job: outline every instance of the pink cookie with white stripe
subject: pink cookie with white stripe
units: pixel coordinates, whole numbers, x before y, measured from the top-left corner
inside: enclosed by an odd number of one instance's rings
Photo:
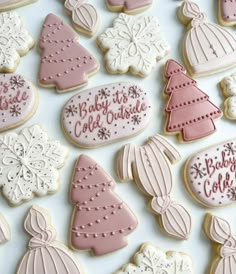
[[[150,7],[153,1],[154,0],[106,0],[108,9],[114,12],[124,12],[128,14],[136,14],[145,10]]]

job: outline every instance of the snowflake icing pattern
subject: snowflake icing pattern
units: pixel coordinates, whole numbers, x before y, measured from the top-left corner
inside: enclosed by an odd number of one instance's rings
[[[236,201],[236,187],[231,187],[233,188],[228,189],[227,194],[227,196],[230,200],[235,201]]]
[[[19,117],[17,116],[21,115],[21,107],[17,104],[18,105],[14,105],[10,107],[10,111],[9,111],[12,117]]]
[[[128,94],[131,98],[136,99],[140,97],[143,91],[137,86],[131,86],[129,89]]]
[[[139,125],[140,124],[142,119],[141,118],[139,115],[133,115],[131,118],[131,123],[132,121],[133,125]]]
[[[98,96],[99,94],[100,99],[107,99],[110,95],[110,90],[109,92],[108,88],[102,88],[102,89],[98,91]]]
[[[225,146],[224,144],[225,149],[225,153],[226,151],[228,156],[233,155],[236,153],[236,147],[233,142],[229,143],[228,142]]]
[[[151,71],[157,60],[163,58],[169,51],[169,47],[165,40],[162,37],[160,33],[160,27],[157,19],[151,16],[137,17],[132,16],[121,13],[114,22],[113,27],[108,29],[97,38],[102,49],[108,50],[105,57],[107,69],[113,73],[116,73],[122,71],[126,72],[130,69],[132,73],[144,76],[148,75]]]
[[[20,88],[24,87],[25,83],[25,80],[19,75],[15,75],[11,77],[9,81],[10,81],[10,86],[11,84],[12,89]]]
[[[1,39],[0,48],[0,71],[9,70],[13,70],[16,65],[17,65],[19,57],[19,53],[28,51],[32,47],[33,43],[33,39],[23,27],[21,19],[16,12],[5,12],[0,14],[0,35]]]
[[[69,106],[65,108],[65,112],[67,117],[73,116],[71,117],[76,116],[74,115],[78,113],[78,108],[74,105],[69,105]]]
[[[111,136],[111,134],[109,130],[104,127],[100,129],[99,128],[98,135],[99,139],[104,140],[106,140],[110,138]]]
[[[206,168],[202,167],[202,163],[195,163],[192,167],[191,165],[191,170],[192,170],[190,174],[193,175],[194,175],[194,179],[197,179],[198,177],[200,178],[204,178],[202,177],[206,176],[206,172],[205,174]]]
[[[58,173],[57,169],[63,167],[65,159],[67,155],[67,149],[61,145],[58,141],[50,141],[48,135],[37,125],[29,128],[25,128],[19,135],[12,133],[0,136],[0,159],[2,171],[0,175],[0,187],[2,187],[2,194],[9,200],[10,204],[16,205],[22,203],[23,201],[31,199],[34,194],[41,196],[51,192],[55,192],[58,187]]]

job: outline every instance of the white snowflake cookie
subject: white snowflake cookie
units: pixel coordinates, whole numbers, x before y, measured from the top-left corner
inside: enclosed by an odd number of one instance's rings
[[[34,43],[33,39],[28,32],[23,26],[20,16],[15,12],[6,12],[4,13],[0,13],[0,72],[13,72],[15,71],[20,59],[20,56],[24,55],[33,47]]]
[[[193,265],[191,258],[187,255],[183,253],[170,251],[166,253],[160,249],[155,247],[150,244],[144,244],[141,248],[139,252],[134,256],[134,264],[128,264],[123,267],[120,271],[116,272],[116,274],[156,274],[160,273],[167,274],[194,274]]]
[[[105,65],[108,72],[113,74],[130,72],[130,73],[144,77],[150,73],[156,62],[158,60],[164,57],[169,51],[169,47],[165,39],[161,36],[159,23],[157,18],[151,16],[137,17],[121,13],[115,20],[112,28],[109,28],[97,38],[97,42],[99,46],[105,53]]]
[[[220,85],[222,89],[223,93],[226,98],[224,104],[224,113],[227,118],[232,120],[236,120],[236,71],[235,73],[229,76],[224,78],[221,82]]]
[[[63,166],[67,155],[67,149],[58,142],[50,140],[48,134],[37,125],[31,127],[23,129],[20,134],[10,133],[4,135],[0,135],[0,187],[2,190],[3,195],[8,201],[10,205],[18,205],[25,201],[32,199],[34,195],[42,196],[56,192],[58,188],[58,184],[59,176],[58,169]]]

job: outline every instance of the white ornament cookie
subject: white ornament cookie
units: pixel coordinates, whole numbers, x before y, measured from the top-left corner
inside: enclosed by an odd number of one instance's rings
[[[0,214],[0,244],[2,244],[10,240],[11,235],[10,230],[10,228],[4,217]]]
[[[227,118],[232,120],[236,120],[236,72],[228,77],[226,77],[221,81],[220,85],[222,89],[223,93],[226,98],[224,104],[225,110],[224,108],[224,113]]]
[[[3,13],[0,13],[0,72],[14,72],[20,60],[20,56],[24,55],[33,47],[34,43],[33,39],[28,32],[23,26],[20,16],[14,12],[7,12]]]
[[[10,205],[18,205],[24,201],[32,199],[34,195],[43,196],[57,191],[58,187],[59,174],[57,170],[63,166],[67,155],[67,149],[57,141],[51,141],[47,133],[40,128],[37,124],[33,126],[22,130],[20,134],[13,133],[9,133],[0,136],[0,187],[2,190],[3,195],[8,201]]]
[[[1,0],[0,3],[0,12],[5,11],[12,9],[14,9],[24,5],[30,4],[35,2],[38,0]]]
[[[160,26],[157,18],[151,16],[137,17],[121,13],[115,20],[112,28],[109,28],[97,38],[97,42],[99,46],[105,53],[104,59],[106,68],[109,73],[118,74],[118,73],[122,74],[127,72],[144,77],[149,74],[156,63],[156,61],[164,57],[170,50],[167,43],[160,33]]]
[[[145,243],[140,250],[134,257],[134,264],[130,264],[126,265],[119,271],[114,274],[159,274],[157,273],[164,274],[194,274],[193,265],[191,258],[186,254],[178,252],[171,251],[167,252],[162,251],[161,249],[157,248],[150,244]]]

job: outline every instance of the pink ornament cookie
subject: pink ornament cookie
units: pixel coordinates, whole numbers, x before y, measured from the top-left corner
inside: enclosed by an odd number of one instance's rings
[[[70,239],[72,247],[79,250],[92,250],[94,255],[101,255],[113,252],[124,247],[128,244],[126,237],[137,227],[138,223],[137,218],[129,208],[114,191],[115,183],[113,179],[92,159],[85,155],[81,155],[78,159],[76,163],[72,180],[71,197],[71,201],[75,206],[73,216]]]
[[[122,11],[128,14],[136,14],[145,10],[150,7],[153,1],[154,0],[106,0],[108,9],[115,12],[122,12]]]
[[[236,0],[218,0],[219,4],[219,8],[218,15],[219,21],[222,25],[227,26],[231,26],[236,25]]]
[[[236,37],[228,30],[216,24],[207,22],[207,15],[201,11],[198,5],[194,2],[185,0],[179,10],[179,18],[187,27],[187,33],[184,38],[183,45],[183,54],[187,69],[192,76],[203,76],[216,73],[222,71],[232,68],[236,65]]]
[[[214,252],[215,252],[213,261],[212,261],[209,274],[234,274],[236,269],[236,237],[232,235],[231,228],[229,223],[223,219],[209,214],[207,214],[204,224],[204,228],[205,232],[209,239],[213,242]]]
[[[186,75],[185,68],[172,59],[166,62],[165,73],[165,77],[168,81],[165,87],[164,93],[169,96],[169,99],[165,111],[168,115],[165,132],[169,134],[179,134],[181,140],[185,142],[194,141],[202,138],[214,133],[216,130],[214,120],[222,116],[222,111],[209,100],[209,96],[201,91],[197,86],[197,82]]]
[[[50,216],[46,210],[42,208],[37,206],[33,206],[29,211],[25,221],[24,226],[26,232],[32,236],[31,240],[29,242],[29,246],[28,250],[21,260],[21,261],[18,267],[17,274],[26,274],[30,273],[35,274],[82,274],[83,272],[79,266],[76,258],[70,250],[63,244],[56,241],[56,232],[54,228],[51,224]]]
[[[0,244],[2,244],[10,240],[11,236],[10,228],[8,224],[3,216],[3,215],[0,214]]]
[[[189,159],[185,167],[185,179],[186,185],[193,197],[198,201],[205,206],[210,207],[218,207],[230,205],[236,201],[236,182],[235,178],[236,164],[236,140],[232,139],[211,147],[200,152],[195,155]]]
[[[87,0],[66,0],[64,5],[67,11],[72,14],[72,19],[74,27],[79,31],[91,36],[94,35],[97,30],[99,21],[99,17],[97,11],[94,6],[89,3],[87,3]]]
[[[0,12],[8,10],[17,8],[21,6],[33,3],[37,1],[38,0],[1,0],[0,3]]]
[[[38,106],[38,93],[36,89],[33,84],[28,81],[20,75],[14,74],[0,74],[0,118],[1,116],[0,123],[0,132],[15,127],[19,126],[24,123],[33,116]]]
[[[64,107],[61,118],[63,130],[71,142],[77,146],[90,148],[108,144],[109,143],[137,134],[145,128],[150,120],[151,116],[151,109],[147,94],[142,88],[134,84],[120,82],[97,87],[87,90],[76,95],[71,98]]]
[[[40,36],[39,46],[42,51],[41,63],[39,73],[39,84],[45,87],[56,87],[57,91],[60,93],[76,89],[87,84],[88,80],[88,77],[98,71],[99,65],[97,61],[85,48],[80,45],[78,35],[58,17],[50,13],[46,18]]]
[[[146,145],[140,147],[132,144],[128,144],[121,149],[118,155],[117,162],[117,169],[120,180],[126,182],[131,180],[135,181],[139,188],[146,194],[153,197],[150,206],[152,211],[156,214],[160,215],[161,224],[165,232],[170,236],[183,240],[187,240],[189,237],[192,225],[191,217],[187,210],[177,201],[172,200],[171,196],[173,187],[173,177],[171,169],[171,163],[177,162],[181,157],[177,150],[164,138],[159,135],[150,138],[149,139]]]

